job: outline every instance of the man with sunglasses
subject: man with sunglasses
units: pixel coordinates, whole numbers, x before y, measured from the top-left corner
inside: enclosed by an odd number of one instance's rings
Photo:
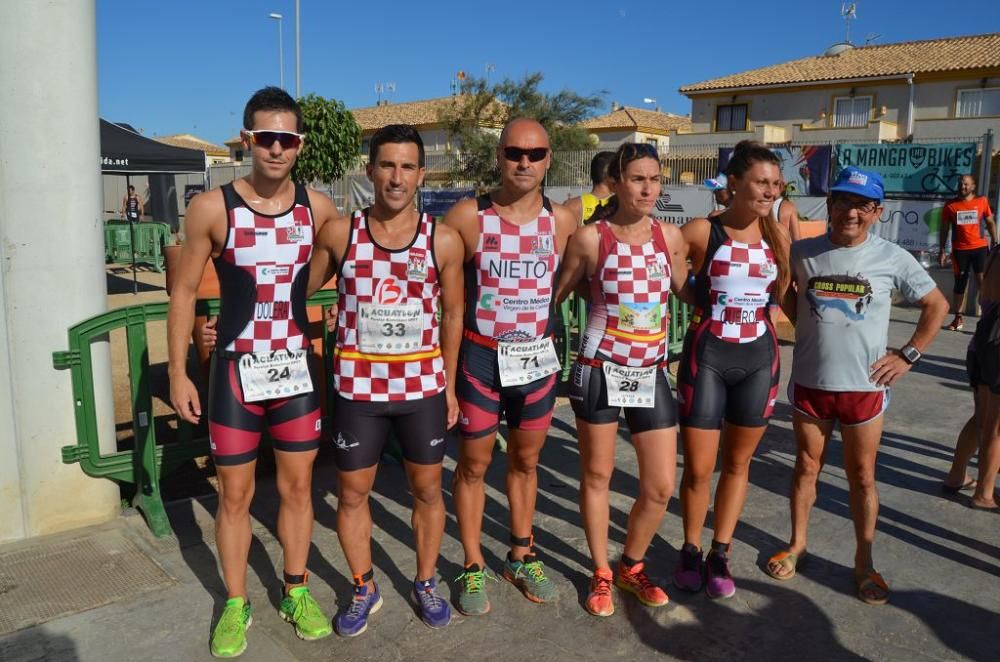
[[[532,523],[537,491],[536,464],[550,424],[561,366],[552,341],[557,321],[553,311],[554,277],[569,236],[579,224],[579,218],[542,195],[541,186],[552,159],[547,131],[536,120],[521,118],[510,121],[501,133],[497,154],[502,186],[490,194],[457,203],[445,217],[445,223],[459,232],[465,246],[466,314],[457,380],[461,445],[454,487],[455,506],[465,557],[456,606],[466,615],[483,615],[491,609],[484,591],[487,574],[480,540],[485,501],[484,475],[491,461],[501,414],[505,415],[509,430],[507,460],[507,493],[511,514],[510,550],[503,564],[503,576],[517,586],[528,599],[538,603],[552,600],[558,594],[533,551]]]
[[[255,93],[244,108],[243,144],[253,157],[250,175],[193,198],[185,218],[185,239],[168,312],[170,400],[181,419],[197,425],[203,415],[199,395],[186,372],[197,288],[208,259],[212,258],[219,277],[221,308],[208,388],[208,422],[210,441],[219,484],[216,538],[228,600],[211,638],[210,651],[216,657],[236,657],[247,648],[246,631],[252,620],[246,585],[247,563],[252,534],[249,510],[255,487],[254,473],[260,437],[266,425],[274,446],[280,502],[277,525],[284,556],[284,590],[279,610],[301,639],[317,639],[331,634],[330,622],[308,591],[306,565],[313,525],[311,479],[320,437],[320,410],[307,356],[310,347],[305,302],[314,237],[338,213],[330,198],[291,181],[290,173],[303,143],[301,110],[295,100],[278,87],[267,87]]]
[[[885,604],[890,589],[874,567],[872,548],[879,504],[875,478],[876,457],[883,429],[883,414],[889,403],[889,388],[913,367],[934,339],[948,310],[948,303],[928,274],[908,251],[868,232],[882,212],[883,184],[879,174],[849,167],[840,172],[828,202],[829,234],[796,242],[790,247],[794,289],[784,309],[796,311],[796,339],[789,390],[798,453],[791,491],[791,539],[788,547],[770,558],[765,570],[775,579],[786,580],[795,576],[797,562],[806,554],[809,513],[816,498],[817,480],[835,421],[839,421],[856,543],[854,574],[858,598],[869,605]],[[886,349],[893,288],[921,307],[920,317],[910,340],[899,349]]]
[[[337,533],[354,580],[353,598],[343,602],[333,624],[339,636],[360,636],[367,628],[369,616],[383,605],[373,571],[371,553],[372,519],[368,503],[382,453],[391,432],[401,446],[404,469],[414,501],[412,523],[418,564],[412,592],[422,620],[432,628],[445,627],[452,617],[447,601],[437,596],[436,567],[445,525],[445,510],[441,480],[448,428],[456,423],[459,413],[454,387],[464,310],[462,272],[464,248],[457,232],[418,212],[413,201],[424,176],[424,147],[418,132],[411,125],[387,125],[372,135],[366,172],[373,185],[373,205],[330,223],[317,238],[309,289],[315,290],[336,274],[340,297],[333,364],[336,393],[332,419],[338,482]]]

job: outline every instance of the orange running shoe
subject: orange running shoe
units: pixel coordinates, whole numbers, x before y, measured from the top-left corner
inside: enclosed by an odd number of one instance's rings
[[[585,603],[585,608],[590,614],[603,617],[610,616],[614,613],[614,606],[611,594],[611,586],[613,579],[613,574],[611,570],[606,568],[596,569],[590,585],[590,591]]]
[[[644,571],[644,563],[640,562],[628,569],[623,563],[619,564],[618,573],[614,584],[620,589],[635,594],[641,603],[650,607],[659,607],[668,604],[669,598],[664,590],[650,581]]]

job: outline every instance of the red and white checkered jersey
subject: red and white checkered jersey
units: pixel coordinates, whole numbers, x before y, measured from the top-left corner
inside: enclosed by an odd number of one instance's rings
[[[735,241],[728,238],[715,250],[708,267],[709,287],[709,299],[711,303],[711,320],[708,331],[719,338],[730,342],[745,343],[755,340],[767,332],[768,308],[777,277],[777,267],[772,250],[763,239],[759,243],[749,244]]]
[[[504,341],[529,341],[552,335],[554,319],[551,306],[554,289],[554,275],[558,266],[555,216],[548,198],[543,198],[543,208],[535,219],[525,224],[512,223],[498,214],[487,195],[479,198],[479,241],[474,258],[466,264],[466,328],[487,338]]]
[[[282,349],[297,350],[307,348],[305,293],[309,262],[313,248],[314,226],[306,188],[300,185],[295,186],[295,202],[289,210],[274,216],[252,210],[229,183],[221,188],[227,207],[228,227],[225,247],[215,262],[220,284],[219,346],[228,351],[240,353],[270,351]]]
[[[600,239],[597,269],[590,283],[590,307],[587,327],[581,347],[581,355],[587,358],[599,358],[628,367],[645,367],[658,364],[665,359],[669,316],[668,301],[671,283],[671,267],[667,245],[660,226],[656,221],[651,221],[651,240],[641,245],[630,245],[617,240],[607,219],[596,224]]]
[[[338,276],[339,304],[338,324],[333,366],[334,383],[338,394],[346,399],[365,401],[405,401],[434,396],[443,391],[446,383],[443,360],[441,355],[437,314],[440,291],[439,275],[433,253],[435,220],[427,214],[421,215],[415,237],[408,247],[392,251],[378,245],[368,231],[368,209],[356,211],[352,217],[351,240]],[[370,304],[380,306],[383,311],[416,303],[421,307],[422,327],[419,346],[401,351],[388,345],[383,352],[362,351],[359,338],[359,322],[362,307]]]

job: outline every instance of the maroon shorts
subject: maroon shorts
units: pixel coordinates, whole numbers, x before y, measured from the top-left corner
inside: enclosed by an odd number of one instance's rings
[[[843,426],[855,426],[867,423],[882,415],[889,403],[889,390],[879,391],[829,391],[807,387],[794,383],[790,389],[790,398],[796,411],[808,417],[822,421],[837,420]]]
[[[505,417],[509,428],[535,431],[548,429],[552,418],[558,383],[558,374],[554,374],[524,385],[505,387],[500,384],[496,350],[490,350],[464,339],[456,383],[456,393],[460,410],[459,431],[463,439],[475,439],[494,433],[498,430],[501,414]]]

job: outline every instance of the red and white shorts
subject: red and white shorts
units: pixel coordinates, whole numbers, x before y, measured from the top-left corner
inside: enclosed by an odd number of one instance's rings
[[[877,391],[830,391],[806,387],[799,384],[789,384],[789,398],[797,412],[807,417],[822,421],[837,420],[843,426],[857,426],[865,424],[881,416],[887,408],[890,400],[889,390]]]

